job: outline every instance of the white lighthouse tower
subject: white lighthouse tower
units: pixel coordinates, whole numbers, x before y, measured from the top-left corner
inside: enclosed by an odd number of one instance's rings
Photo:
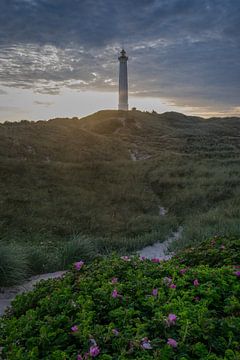
[[[128,79],[127,64],[128,58],[124,49],[122,49],[122,50],[119,57],[118,56],[119,64],[119,101],[118,110],[128,110]]]

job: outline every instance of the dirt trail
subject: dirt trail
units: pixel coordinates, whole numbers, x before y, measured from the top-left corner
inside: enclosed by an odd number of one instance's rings
[[[126,127],[126,118],[124,117],[120,117],[116,119],[119,120],[120,120],[122,126],[120,126],[115,130],[113,134],[118,134],[122,129]]]
[[[159,206],[159,216],[165,216],[167,214],[168,210],[165,208],[161,206]]]
[[[151,155],[145,154],[140,154],[136,148],[135,150],[129,149],[130,157],[132,161],[135,161],[146,160],[151,158]]]
[[[167,260],[171,258],[174,254],[173,253],[169,253],[168,249],[170,245],[172,242],[177,240],[181,237],[183,229],[182,227],[179,227],[176,232],[173,232],[171,236],[170,235],[168,239],[161,243],[160,242],[156,242],[156,243],[150,246],[148,246],[144,248],[140,251],[138,253],[139,255],[150,259],[154,258],[158,258],[161,260]]]
[[[35,284],[42,280],[46,280],[50,279],[59,278],[63,276],[66,272],[67,271],[60,271],[58,272],[43,274],[31,277],[29,281],[27,281],[23,284],[22,285],[4,288],[0,288],[0,317],[4,312],[7,307],[10,306],[12,300],[19,294],[30,291],[33,289]]]

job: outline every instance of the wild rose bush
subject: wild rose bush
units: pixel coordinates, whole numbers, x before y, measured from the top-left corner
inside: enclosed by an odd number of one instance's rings
[[[2,359],[17,360],[36,360],[43,359],[56,360],[71,359],[78,360],[95,358],[100,360],[149,359],[177,359],[181,360],[194,359],[223,360],[240,359],[240,280],[237,268],[230,264],[226,266],[211,268],[206,265],[190,266],[188,262],[184,263],[184,255],[178,258],[167,262],[158,262],[144,259],[111,257],[106,259],[99,259],[88,265],[77,262],[63,280],[50,280],[39,284],[33,292],[19,296],[13,303],[13,307],[6,317],[1,320],[0,327],[1,332],[0,343],[2,347]]]
[[[224,237],[220,237],[216,236],[210,240],[203,241],[199,245],[194,247],[190,247],[183,251],[181,253],[179,257],[176,257],[176,259],[183,260],[185,264],[192,266],[203,264],[208,265],[214,267],[219,267],[225,265],[234,265],[238,266],[240,263],[240,240],[236,238]]]

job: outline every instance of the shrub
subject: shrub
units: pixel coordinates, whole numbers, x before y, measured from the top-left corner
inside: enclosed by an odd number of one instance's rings
[[[176,259],[166,262],[155,262],[133,258],[112,257],[104,259],[96,259],[89,265],[78,264],[78,270],[73,267],[62,280],[50,280],[39,284],[33,292],[19,296],[14,300],[12,310],[1,320],[0,327],[2,331],[0,342],[3,347],[2,358],[11,360],[46,359],[74,359],[89,352],[100,360],[115,359],[170,359],[179,360],[202,359],[206,360],[239,359],[240,355],[239,331],[240,327],[240,295],[239,272],[231,265],[211,268],[206,265],[189,266],[180,259]]]
[[[176,258],[181,259],[185,264],[189,266],[204,265],[208,265],[212,267],[218,267],[226,265],[234,265],[236,266],[240,264],[240,243],[239,239],[235,238],[227,237],[219,237],[215,236],[210,240],[206,240],[202,242],[194,247],[189,247],[185,250],[181,251]]]

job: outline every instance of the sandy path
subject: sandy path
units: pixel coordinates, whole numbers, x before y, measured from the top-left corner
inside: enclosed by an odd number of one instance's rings
[[[161,260],[167,260],[171,258],[174,254],[173,253],[169,253],[168,249],[170,244],[174,241],[178,240],[181,236],[183,229],[182,227],[179,227],[177,231],[173,233],[172,234],[168,239],[161,243],[160,242],[156,242],[156,243],[150,246],[148,246],[144,248],[140,251],[137,253],[141,256],[143,256],[150,259],[154,258],[158,258]]]
[[[10,306],[11,302],[16,296],[17,295],[25,292],[30,291],[33,289],[35,284],[42,280],[44,280],[58,278],[62,277],[66,272],[67,271],[60,271],[58,272],[43,274],[31,277],[29,281],[27,281],[23,284],[22,285],[4,288],[0,288],[0,317],[4,312],[7,307]]]
[[[159,206],[159,216],[165,216],[167,214],[168,210],[165,208],[161,206]]]
[[[120,121],[122,125],[123,126],[120,126],[115,130],[113,134],[118,134],[122,129],[126,127],[126,118],[122,117],[118,117],[120,118],[117,118],[117,120],[121,120]]]
[[[146,160],[151,158],[151,155],[145,154],[140,154],[137,149],[133,150],[129,149],[130,157],[132,161],[137,161]]]

